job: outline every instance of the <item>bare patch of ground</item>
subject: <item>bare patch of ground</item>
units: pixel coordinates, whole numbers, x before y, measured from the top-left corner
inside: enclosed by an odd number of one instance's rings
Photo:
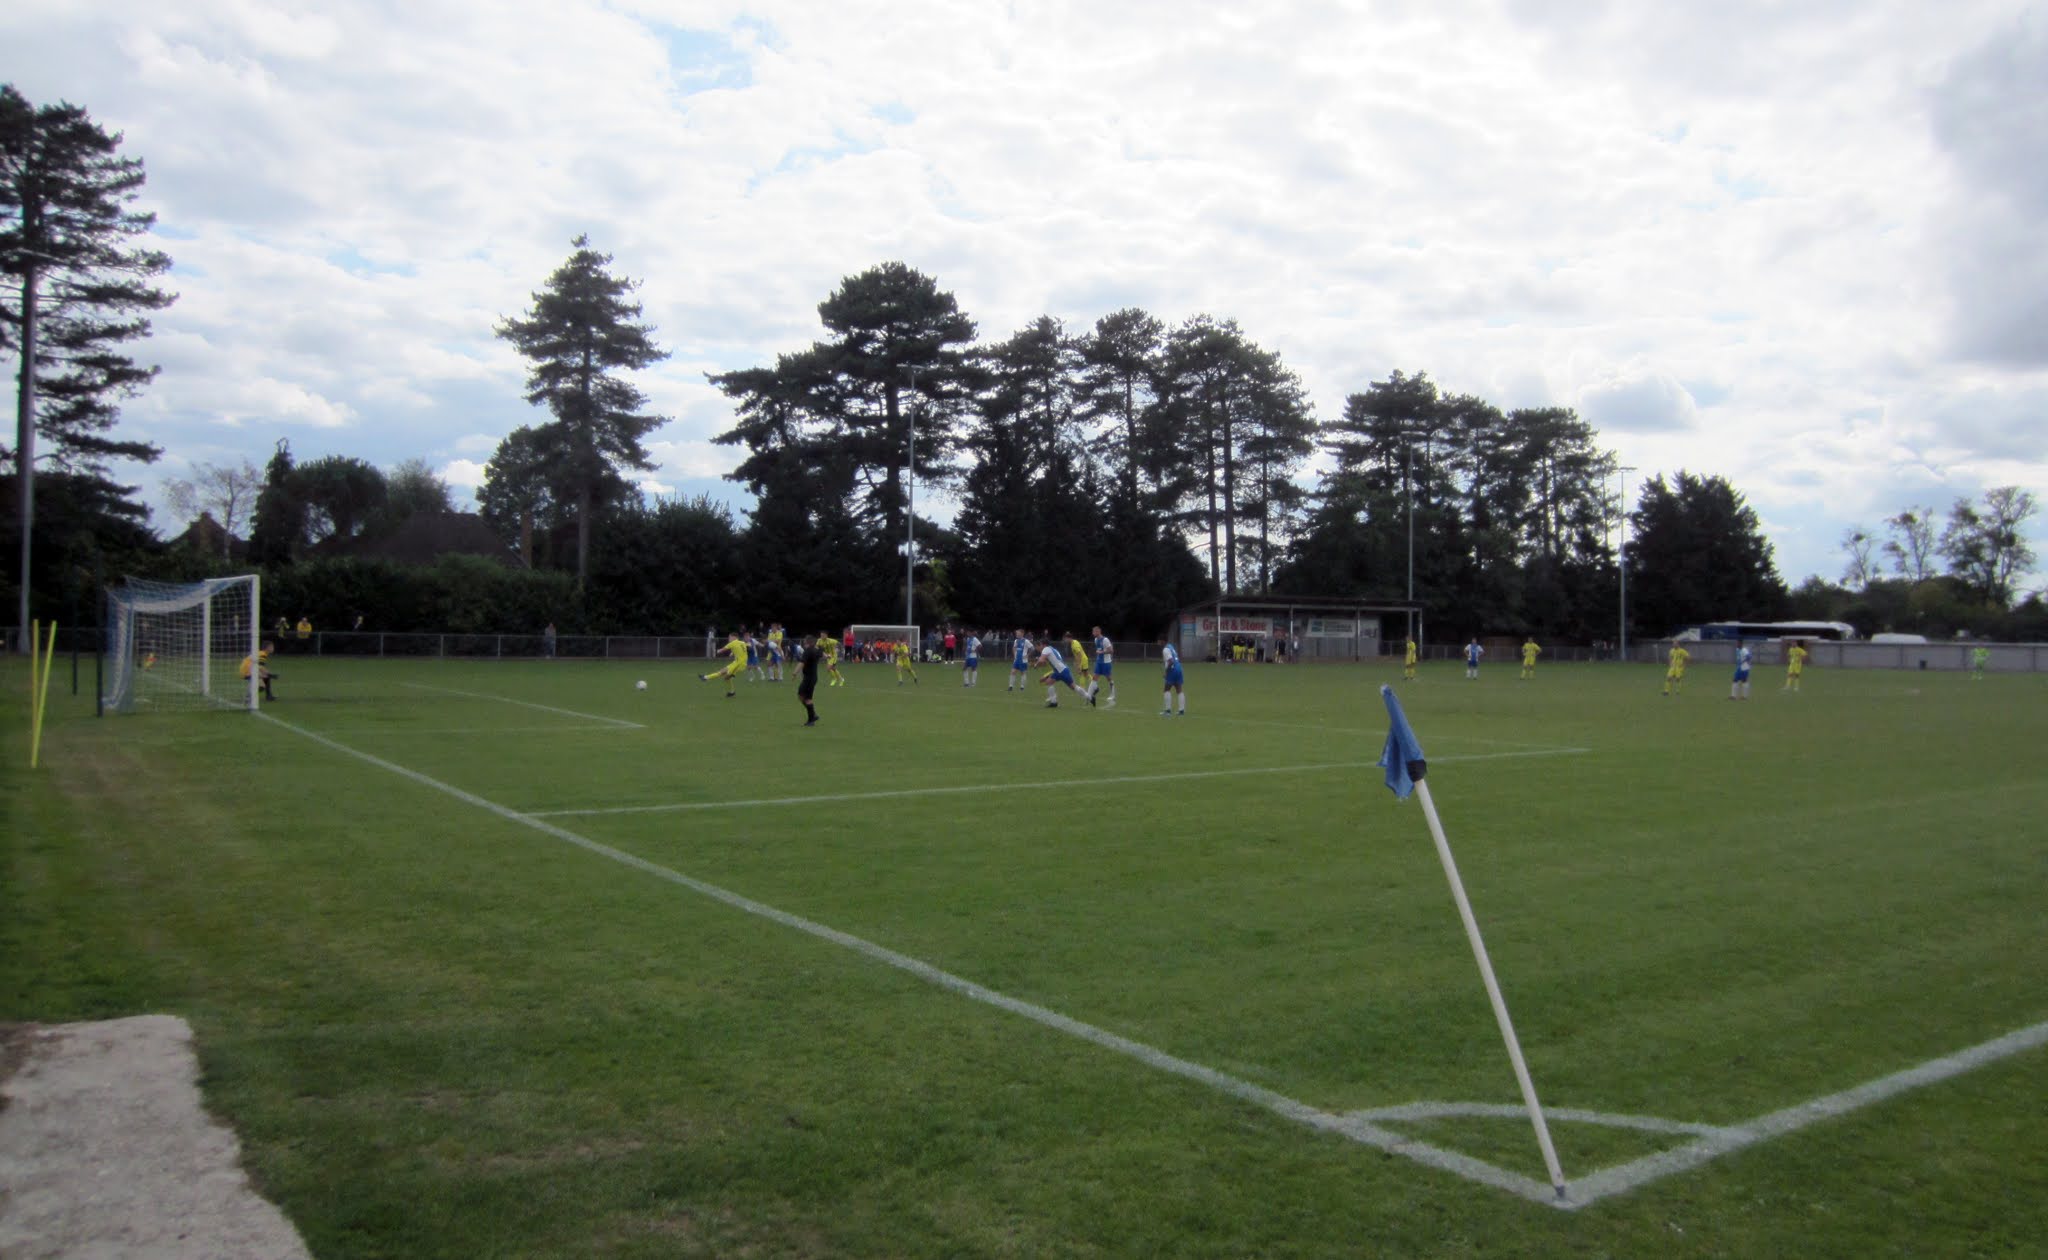
[[[17,1025],[0,1028],[0,1254],[9,1257],[146,1257],[176,1260],[215,1258],[302,1260],[310,1255],[287,1217],[253,1190],[240,1165],[237,1137],[203,1110],[190,1027],[176,1016],[152,1015],[90,1023],[45,1027]]]

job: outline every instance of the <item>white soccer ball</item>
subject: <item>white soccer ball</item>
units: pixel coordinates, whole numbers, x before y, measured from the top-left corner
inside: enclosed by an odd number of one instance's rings
[[[647,682],[644,680],[638,680],[635,684],[635,689],[639,691],[643,691],[647,690],[648,686]]]

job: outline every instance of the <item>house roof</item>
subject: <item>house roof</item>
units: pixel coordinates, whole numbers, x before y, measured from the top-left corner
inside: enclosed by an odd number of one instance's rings
[[[182,533],[171,539],[167,545],[174,547],[189,547],[208,554],[222,553],[222,537],[226,537],[226,555],[237,560],[246,557],[248,550],[247,540],[227,533],[209,512],[203,511]]]

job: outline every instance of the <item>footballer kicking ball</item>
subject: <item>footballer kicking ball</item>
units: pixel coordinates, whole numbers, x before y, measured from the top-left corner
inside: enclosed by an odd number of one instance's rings
[[[648,686],[647,682],[644,680],[638,680],[635,684],[635,689],[639,691],[643,691],[647,690]]]

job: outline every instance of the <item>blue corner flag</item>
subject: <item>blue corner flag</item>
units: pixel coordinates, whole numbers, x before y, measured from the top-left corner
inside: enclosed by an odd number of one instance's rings
[[[1423,780],[1426,773],[1426,763],[1423,751],[1391,686],[1382,684],[1380,690],[1391,719],[1391,723],[1385,747],[1377,764],[1386,769],[1385,784],[1397,797],[1405,799],[1411,795],[1415,781]]]

